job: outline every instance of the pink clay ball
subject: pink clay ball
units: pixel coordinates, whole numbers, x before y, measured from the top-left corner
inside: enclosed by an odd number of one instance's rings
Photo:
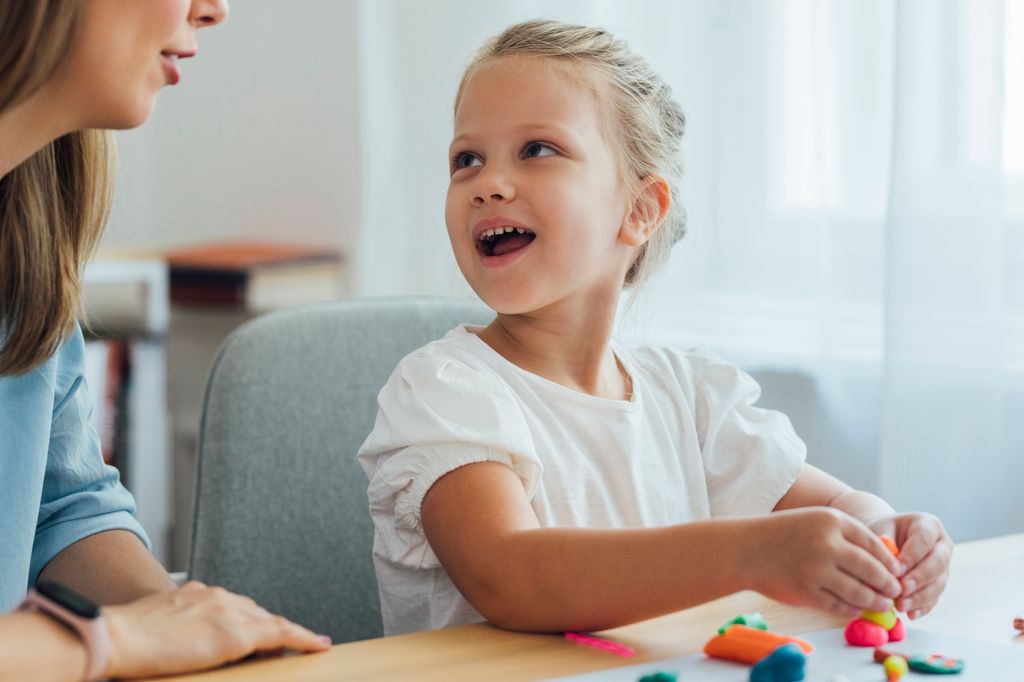
[[[879,625],[864,619],[858,618],[849,622],[845,630],[845,639],[850,645],[864,647],[879,647],[889,642],[889,633]]]
[[[888,642],[897,642],[902,641],[905,637],[906,632],[904,622],[898,618],[895,624],[888,632]]]

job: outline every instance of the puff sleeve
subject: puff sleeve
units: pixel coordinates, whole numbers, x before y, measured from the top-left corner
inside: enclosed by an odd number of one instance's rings
[[[694,389],[694,409],[712,516],[735,516],[770,512],[795,481],[806,458],[806,446],[795,432],[789,418],[780,412],[754,406],[762,391],[752,376],[710,354],[701,354]]]
[[[541,466],[520,406],[500,377],[486,369],[471,367],[460,361],[432,353],[429,346],[403,359],[379,394],[376,424],[357,455],[360,463],[369,479],[369,508],[375,528],[375,554],[389,562],[411,568],[435,568],[441,565],[422,532],[420,507],[427,492],[437,480],[454,469],[477,462],[494,461],[508,465],[518,476],[531,499],[541,479]]]

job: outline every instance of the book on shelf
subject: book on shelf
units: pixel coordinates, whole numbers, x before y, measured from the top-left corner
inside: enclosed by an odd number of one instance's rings
[[[104,462],[123,470],[126,464],[128,429],[128,397],[131,380],[131,368],[129,348],[130,340],[126,338],[89,338],[86,342],[85,383],[92,397],[93,409],[91,420],[99,438]]]
[[[230,241],[197,245],[170,250],[164,253],[170,272],[170,300],[176,304],[188,304],[212,307],[233,307],[255,312],[271,310],[301,303],[337,299],[344,294],[344,264],[340,252],[327,247],[273,242],[245,241]]]

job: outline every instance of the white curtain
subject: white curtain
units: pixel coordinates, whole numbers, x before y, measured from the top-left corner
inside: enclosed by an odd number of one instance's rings
[[[481,41],[515,21],[541,16],[606,26],[645,55],[672,86],[687,113],[684,194],[691,230],[666,267],[623,318],[622,333],[655,341],[705,345],[759,374],[767,403],[786,409],[811,447],[811,459],[853,484],[880,492],[900,509],[924,509],[940,514],[956,540],[1024,529],[1024,163],[1024,1],[1020,0],[684,0],[503,2],[364,0],[359,4],[358,58],[362,172],[362,215],[355,258],[357,292],[367,295],[464,292],[442,225],[452,98],[462,70]]]

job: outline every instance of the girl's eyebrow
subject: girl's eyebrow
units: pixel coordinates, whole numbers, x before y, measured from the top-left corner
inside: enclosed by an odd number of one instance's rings
[[[513,134],[521,136],[529,136],[530,134],[545,133],[549,133],[575,141],[578,137],[571,129],[558,125],[547,123],[529,123],[514,127],[509,131]],[[478,137],[483,136],[479,133],[471,132],[464,132],[454,137],[450,143],[450,147],[466,144]]]

